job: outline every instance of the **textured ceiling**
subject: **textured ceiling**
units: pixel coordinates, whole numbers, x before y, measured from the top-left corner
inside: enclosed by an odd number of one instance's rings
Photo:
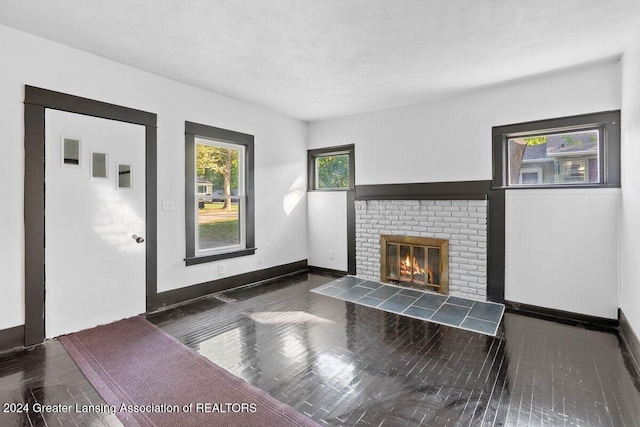
[[[268,107],[303,120],[314,120],[436,99],[481,87],[619,56],[639,18],[640,3],[636,0],[216,0],[0,0],[0,23],[18,29],[163,76],[232,97]]]

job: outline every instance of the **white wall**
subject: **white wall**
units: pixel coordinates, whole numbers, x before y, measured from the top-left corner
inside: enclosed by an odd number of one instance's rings
[[[356,185],[373,184],[482,180],[491,180],[491,130],[493,126],[616,109],[620,109],[619,82],[619,65],[616,60],[527,80],[518,81],[447,99],[311,123],[309,127],[309,149],[355,143]],[[514,270],[521,268],[519,264],[506,265],[506,291],[513,299],[528,298],[519,290],[536,288],[539,284],[533,277],[520,278]],[[507,222],[507,240],[511,249],[518,250],[522,247],[539,254],[548,251],[548,246],[539,241],[522,240]],[[610,194],[601,197],[600,190],[592,190],[594,201],[607,224],[617,224],[618,210],[613,208]],[[525,194],[516,193],[523,197],[512,198],[513,192],[507,192],[507,217],[523,211],[529,202]],[[535,197],[543,204],[565,215],[562,198],[546,193]],[[567,261],[562,251],[555,248],[549,268],[555,271],[561,270]],[[590,222],[584,216],[576,217],[573,231],[582,231]],[[617,234],[607,240],[605,246],[616,254],[618,249]],[[562,197],[579,198],[585,194],[583,190],[565,190]],[[602,261],[593,254],[575,264],[579,266]],[[617,295],[617,280],[615,276],[605,286],[613,295]],[[617,271],[617,262],[607,258],[606,272]],[[549,296],[537,303],[549,307],[553,305],[555,297]],[[328,218],[321,221],[328,230],[336,226]],[[542,227],[544,223],[533,220],[526,227]],[[589,238],[582,233],[579,237],[586,246]],[[564,240],[558,242],[561,247],[570,236],[564,234]],[[572,300],[562,306],[571,306]],[[309,227],[318,227],[310,222]]]
[[[448,99],[311,123],[309,129],[309,149],[354,143],[356,152],[356,185],[397,183],[484,180],[491,179],[491,127],[495,126],[620,108],[618,81],[618,62],[616,61],[538,78],[495,87]]]
[[[564,190],[542,190],[508,191],[507,201],[506,279],[505,300],[613,319],[617,318],[618,298],[618,250],[620,189],[585,189],[568,192]]]
[[[622,116],[621,120],[622,132],[622,181],[623,185],[621,203],[621,232],[620,283],[621,307],[635,331],[636,335],[640,337],[640,184],[640,29],[634,35],[630,46],[623,56],[622,65]]]
[[[347,225],[346,221],[347,203],[347,193],[343,191],[331,191],[329,192],[310,192],[307,196],[308,225],[309,257],[309,265],[340,271],[347,271],[348,267],[347,258]]]
[[[184,169],[184,120],[192,121],[255,135],[256,256],[225,260],[227,276],[307,259],[306,203],[304,199],[306,184],[306,124],[265,109],[172,81],[5,27],[0,26],[0,50],[3,65],[0,69],[0,139],[3,151],[2,158],[0,197],[2,209],[0,227],[0,330],[24,323],[24,255],[23,182],[24,178],[23,121],[24,84],[31,85],[156,113],[158,120],[158,292],[165,291],[220,278],[216,263],[185,267]],[[161,211],[160,205],[162,199],[174,201],[175,211]]]

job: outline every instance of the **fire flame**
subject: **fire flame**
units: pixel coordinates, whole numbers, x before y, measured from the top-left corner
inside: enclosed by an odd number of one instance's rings
[[[400,271],[401,275],[406,276],[412,276],[421,275],[425,274],[425,269],[420,265],[414,256],[412,261],[408,253],[406,258],[400,262]],[[427,277],[427,283],[434,284],[432,268],[428,267],[426,271]]]

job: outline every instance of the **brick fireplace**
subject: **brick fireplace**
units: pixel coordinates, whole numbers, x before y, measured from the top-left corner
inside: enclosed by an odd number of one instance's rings
[[[356,274],[361,277],[381,282],[381,236],[408,236],[448,240],[448,290],[450,295],[470,298],[483,301],[487,299],[487,200],[355,200],[356,262]]]

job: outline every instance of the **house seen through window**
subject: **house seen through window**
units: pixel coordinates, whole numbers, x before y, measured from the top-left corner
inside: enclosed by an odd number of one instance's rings
[[[599,133],[597,129],[592,130],[544,135],[534,135],[511,138],[508,140],[509,168],[509,184],[529,185],[548,184],[595,183],[600,182],[598,162],[600,155]]]

